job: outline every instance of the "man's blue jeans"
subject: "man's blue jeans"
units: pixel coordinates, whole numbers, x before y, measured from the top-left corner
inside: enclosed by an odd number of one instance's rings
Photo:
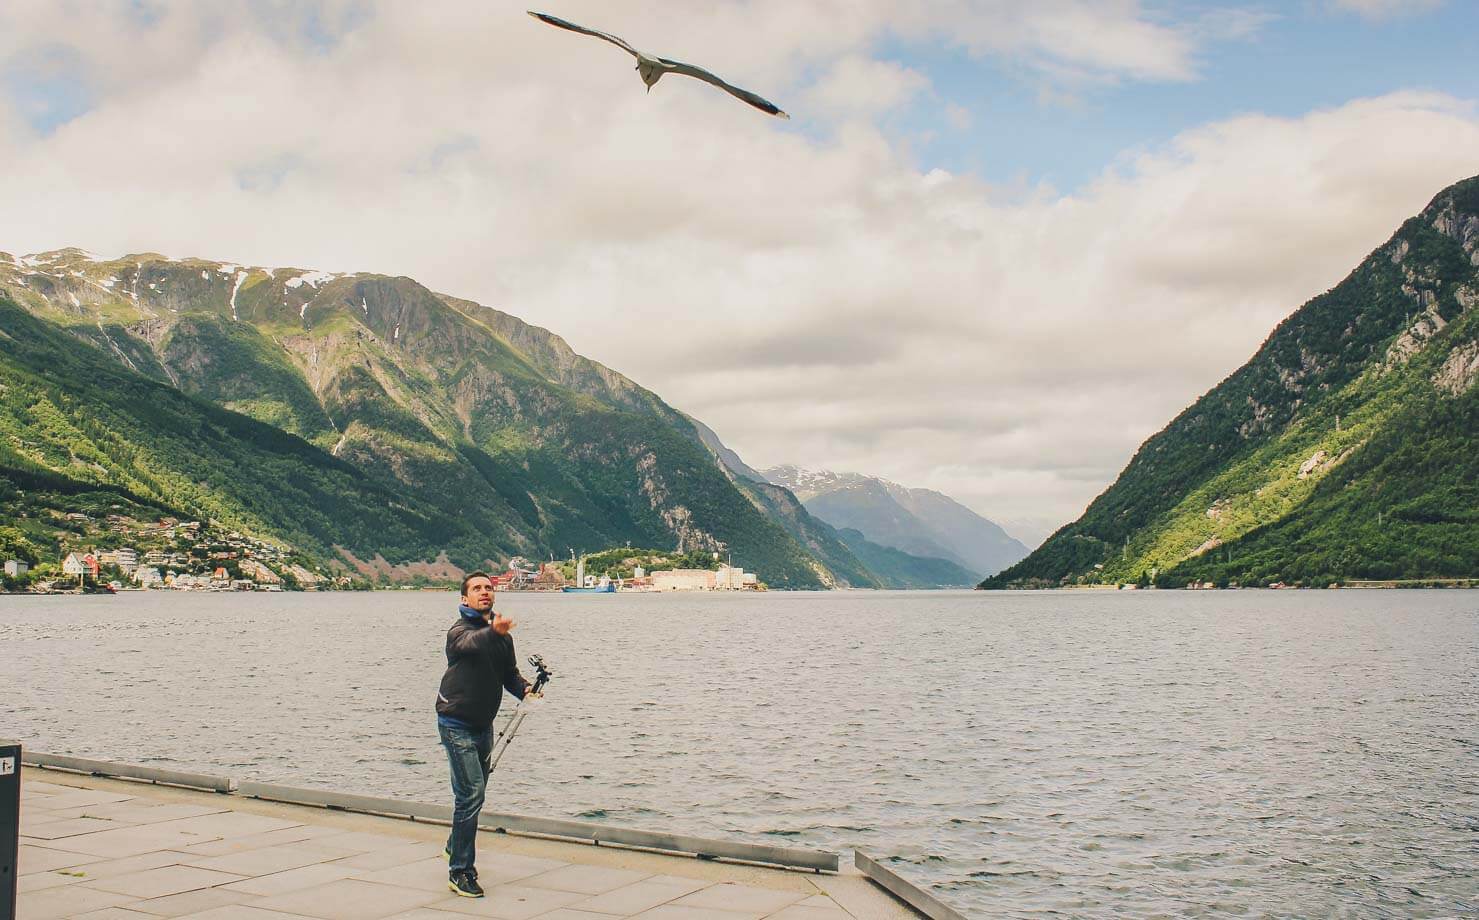
[[[446,846],[450,854],[449,872],[475,869],[475,843],[478,818],[485,796],[492,742],[490,728],[480,731],[451,727],[438,723],[440,738],[449,758],[454,805],[451,832]]]

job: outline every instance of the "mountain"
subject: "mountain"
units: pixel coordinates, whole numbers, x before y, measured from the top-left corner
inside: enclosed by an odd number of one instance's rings
[[[977,575],[952,561],[939,558],[917,556],[867,540],[861,532],[851,529],[836,530],[838,538],[867,568],[886,587],[900,589],[921,589],[969,587],[976,581]]]
[[[767,481],[764,476],[747,465],[736,452],[726,446],[712,429],[692,417],[686,417],[697,432],[701,441],[713,451],[720,463],[734,474],[750,481],[763,483]]]
[[[690,418],[701,439],[713,452],[717,460],[730,474],[735,484],[833,574],[839,587],[911,589],[970,586],[977,577],[953,562],[943,559],[913,555],[871,542],[857,531],[840,531],[810,513],[789,489],[771,482],[744,462],[736,452],[724,445],[717,434],[697,420]]]
[[[873,588],[914,587],[905,580],[882,577],[863,562],[853,548],[843,541],[834,528],[810,514],[788,489],[768,483],[735,477],[734,485],[771,519],[776,522],[826,570],[836,587]]]
[[[1353,579],[1471,578],[1479,574],[1479,489],[1479,305],[1479,176],[1447,188],[1331,290],[1310,300],[1280,323],[1251,359],[1144,443],[1115,482],[1076,521],[1063,527],[1026,559],[983,583],[982,587],[1052,586],[1069,583],[1147,581],[1172,586],[1195,582],[1322,584]]]
[[[496,310],[431,291],[409,278],[254,267],[145,254],[103,261],[77,249],[19,257],[0,252],[0,367],[7,379],[0,445],[0,477],[50,475],[83,486],[123,488],[137,499],[229,525],[258,537],[284,541],[351,570],[397,576],[441,555],[463,569],[501,561],[513,553],[536,557],[624,544],[724,551],[774,587],[823,587],[846,581],[804,548],[717,461],[691,422],[648,390],[573,351],[557,336]],[[843,567],[860,566],[840,544]]]
[[[99,515],[118,503],[149,520],[164,514],[212,519],[275,538],[321,557],[332,556],[336,545],[395,558],[434,543],[458,553],[480,536],[462,518],[442,519],[431,506],[391,490],[319,448],[270,425],[186,396],[175,388],[115,365],[106,355],[29,314],[0,294],[0,488],[7,509],[46,508]],[[34,559],[55,545],[45,515],[8,513],[6,524],[22,533],[31,550],[12,545],[8,550]]]
[[[1029,550],[997,525],[937,491],[906,487],[881,479],[858,474],[807,470],[788,465],[762,471],[767,480],[791,489],[813,515],[837,528],[855,530],[877,544],[917,556],[948,560],[969,571],[982,574],[993,573],[1025,557]]]

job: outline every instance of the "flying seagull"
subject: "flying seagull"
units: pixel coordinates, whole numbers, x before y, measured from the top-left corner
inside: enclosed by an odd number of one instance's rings
[[[584,27],[548,14],[528,11],[531,16],[552,26],[600,38],[621,48],[637,58],[637,71],[649,91],[665,73],[674,73],[693,77],[716,86],[760,110],[784,119],[789,119],[789,115],[770,102],[755,94],[730,84],[714,74],[695,66],[659,57],[650,56],[639,51],[617,36]]]

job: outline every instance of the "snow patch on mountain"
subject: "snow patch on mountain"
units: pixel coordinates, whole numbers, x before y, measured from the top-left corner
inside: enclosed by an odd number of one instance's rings
[[[249,273],[245,271],[239,271],[236,276],[235,284],[232,291],[230,303],[232,314],[233,321],[239,321],[239,317],[237,311],[237,297],[238,293]]]
[[[285,283],[286,287],[295,289],[305,284],[316,287],[340,277],[332,272],[314,271],[288,279]]]

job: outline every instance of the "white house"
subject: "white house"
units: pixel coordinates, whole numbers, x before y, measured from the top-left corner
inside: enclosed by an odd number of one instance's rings
[[[655,571],[651,573],[651,581],[654,588],[661,591],[697,590],[714,590],[716,573],[708,570],[692,569],[677,569],[664,571]]]
[[[81,576],[88,575],[96,577],[97,573],[97,561],[92,555],[83,555],[73,552],[68,554],[63,563],[63,573],[70,576]]]
[[[163,580],[157,567],[149,566],[144,566],[136,569],[132,575],[134,581],[142,587],[149,587],[161,584]]]
[[[29,570],[29,564],[20,560],[11,559],[4,562],[4,571],[6,576],[13,578],[26,574]]]

